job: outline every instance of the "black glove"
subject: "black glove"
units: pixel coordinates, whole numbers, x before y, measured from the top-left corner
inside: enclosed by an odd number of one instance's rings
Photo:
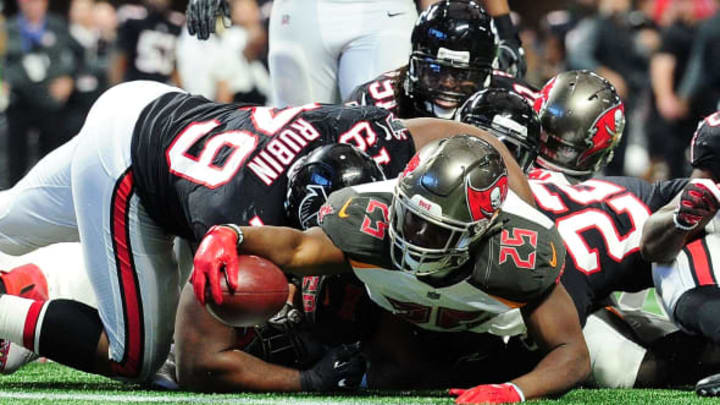
[[[518,78],[523,78],[527,70],[525,55],[522,44],[516,29],[513,24],[509,13],[504,15],[493,17],[500,41],[498,48],[498,55],[499,69]]]
[[[329,350],[311,369],[305,370],[300,372],[301,387],[303,391],[328,391],[341,389],[345,390],[356,389],[361,382],[366,370],[366,360],[359,347],[359,343],[355,343],[350,345],[340,345]]]
[[[301,324],[304,319],[302,312],[289,303],[286,302],[281,310],[267,321],[269,325],[276,329],[283,331],[288,331]]]
[[[198,39],[205,40],[209,38],[210,34],[215,32],[217,17],[222,16],[224,25],[229,28],[230,16],[230,8],[227,0],[189,0],[186,12],[186,20],[188,31],[190,35],[197,35]]]
[[[679,203],[674,213],[673,220],[676,227],[682,230],[693,230],[703,219],[713,217],[718,210],[720,197],[720,190],[716,184],[710,179],[693,179],[683,189]]]

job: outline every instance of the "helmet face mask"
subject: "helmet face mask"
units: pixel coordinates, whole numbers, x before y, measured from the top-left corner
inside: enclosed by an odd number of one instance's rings
[[[493,70],[488,67],[473,68],[468,66],[458,66],[452,62],[440,60],[431,57],[419,55],[412,55],[410,61],[408,79],[411,83],[412,91],[415,96],[420,96],[426,101],[425,109],[437,114],[435,107],[439,107],[438,110],[449,110],[453,113],[470,95],[487,86]]]
[[[507,178],[505,166],[498,152],[483,140],[469,136],[458,136],[425,146],[417,155],[417,166],[398,179],[389,215],[389,232],[391,243],[391,259],[399,269],[420,276],[430,275],[462,266],[469,258],[472,243],[482,237],[494,221],[507,193]]]

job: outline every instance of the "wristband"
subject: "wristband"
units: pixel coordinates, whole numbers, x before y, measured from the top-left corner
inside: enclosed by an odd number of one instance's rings
[[[690,231],[696,228],[699,223],[699,222],[689,226],[681,224],[678,219],[679,210],[677,208],[673,213],[672,219],[675,227],[683,231]]]
[[[519,396],[520,398],[520,402],[525,402],[525,397],[523,391],[515,384],[511,382],[509,382],[505,383],[513,387]]]
[[[244,240],[244,234],[242,230],[238,225],[229,223],[227,224],[220,225],[216,225],[212,226],[208,232],[208,233],[219,227],[225,227],[231,229],[236,235],[237,240],[236,245],[238,249],[243,242]]]

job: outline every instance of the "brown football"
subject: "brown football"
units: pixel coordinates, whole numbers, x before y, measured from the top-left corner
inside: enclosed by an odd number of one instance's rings
[[[227,285],[227,281],[223,276],[221,284],[224,302],[220,305],[216,305],[208,293],[206,304],[207,311],[224,324],[235,327],[246,327],[261,324],[274,315],[282,308],[287,299],[289,291],[287,278],[278,266],[264,258],[251,255],[239,255],[238,287],[236,291],[230,292]]]

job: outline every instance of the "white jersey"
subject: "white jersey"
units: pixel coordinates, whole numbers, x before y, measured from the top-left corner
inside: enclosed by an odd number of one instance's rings
[[[321,225],[333,242],[346,253],[357,277],[364,282],[371,299],[381,307],[425,329],[445,332],[468,331],[506,336],[523,333],[525,329],[518,308],[545,295],[555,284],[564,265],[565,252],[552,221],[524,202],[510,191],[497,221],[503,224],[488,236],[485,243],[478,247],[472,261],[443,280],[434,280],[399,271],[389,262],[390,248],[386,216],[396,179],[342,190],[331,195]]]

